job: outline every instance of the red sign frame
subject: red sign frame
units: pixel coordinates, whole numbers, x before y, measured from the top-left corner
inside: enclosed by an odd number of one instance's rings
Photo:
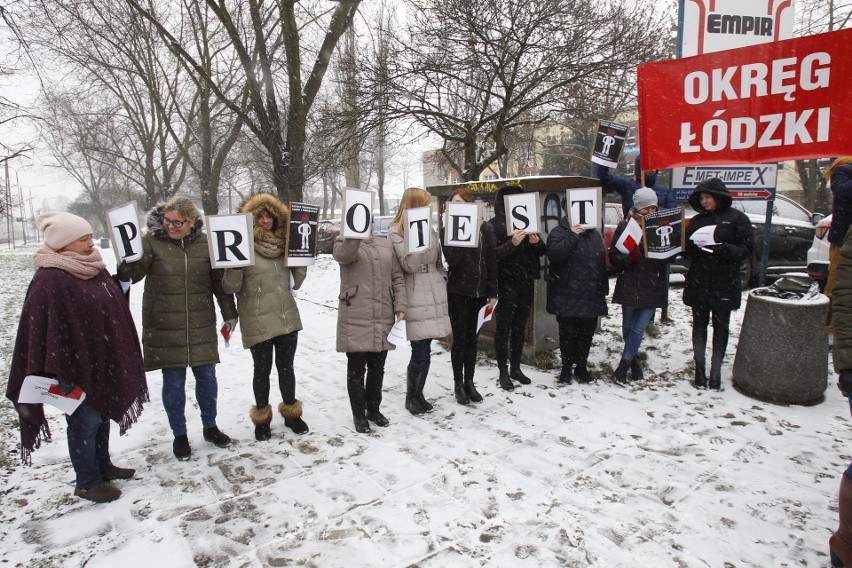
[[[643,168],[658,169],[701,164],[710,165],[765,162],[826,157],[848,154],[852,145],[852,115],[849,111],[852,75],[843,69],[852,59],[852,28],[839,31],[718,52],[686,58],[640,65],[638,69],[639,123]]]

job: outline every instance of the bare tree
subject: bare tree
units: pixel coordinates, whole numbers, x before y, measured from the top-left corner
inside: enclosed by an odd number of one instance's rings
[[[248,108],[244,107],[222,85],[219,77],[213,76],[189,50],[167,18],[161,18],[152,8],[151,1],[124,0],[155,26],[168,47],[194,75],[197,81],[206,83],[218,98],[239,116],[267,151],[272,164],[273,182],[280,196],[287,201],[301,199],[305,177],[304,166],[307,118],[321,85],[335,46],[353,18],[361,0],[340,0],[332,10],[325,10],[322,3],[285,0],[267,4],[259,0],[247,0],[230,5],[223,0],[206,0],[205,4],[225,30],[240,63],[242,72],[241,83],[248,98]],[[309,33],[299,25],[299,17],[310,27],[327,20],[327,25],[307,78],[303,82],[303,34]],[[283,67],[280,74],[286,77],[286,86],[276,82],[278,56],[283,56]],[[288,94],[283,113],[279,110],[281,92]],[[187,5],[194,5],[198,0],[188,0]]]
[[[411,23],[406,38],[398,38],[388,71],[375,66],[363,93],[389,92],[388,107],[383,119],[407,119],[443,140],[442,157],[467,180],[477,180],[481,172],[508,152],[511,132],[551,120],[577,83],[591,85],[610,72],[658,57],[665,27],[650,1],[629,8],[619,3],[602,3],[586,0],[410,0]],[[373,105],[373,116],[379,116]]]

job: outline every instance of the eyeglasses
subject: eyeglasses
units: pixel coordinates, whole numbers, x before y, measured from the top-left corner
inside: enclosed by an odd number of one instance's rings
[[[182,221],[172,220],[164,217],[163,220],[163,224],[172,226],[175,228],[180,229],[183,225],[187,223],[189,221]]]

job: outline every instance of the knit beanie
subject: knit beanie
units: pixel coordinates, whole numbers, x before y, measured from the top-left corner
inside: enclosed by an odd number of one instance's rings
[[[637,211],[650,206],[658,206],[658,199],[655,191],[646,187],[636,190],[633,196],[634,209]]]
[[[53,250],[59,250],[85,235],[89,235],[93,233],[92,229],[88,221],[76,215],[67,212],[51,211],[40,214],[37,220],[39,229],[43,232],[45,244]]]

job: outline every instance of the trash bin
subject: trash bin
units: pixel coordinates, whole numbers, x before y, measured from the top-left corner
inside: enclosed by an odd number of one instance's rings
[[[100,248],[104,249],[110,247],[110,240],[107,238],[101,238],[100,241]]]
[[[807,277],[784,277],[768,287],[754,289],[749,293],[743,320],[733,368],[733,383],[743,393],[768,402],[791,404],[806,404],[820,401],[828,385],[828,332],[825,322],[830,299],[818,292],[818,285]]]

